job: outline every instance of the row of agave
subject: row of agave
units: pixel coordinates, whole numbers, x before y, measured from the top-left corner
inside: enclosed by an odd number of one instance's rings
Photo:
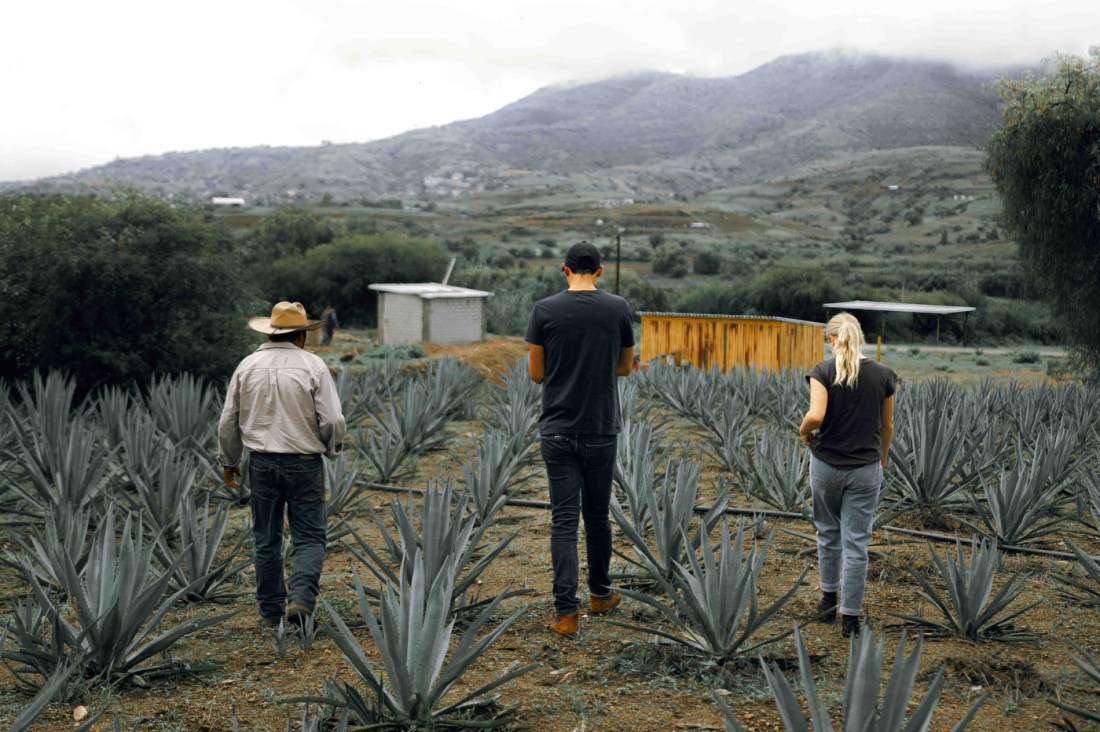
[[[313,701],[331,709],[317,718],[351,719],[361,724],[469,723],[469,714],[485,715],[496,687],[528,669],[515,667],[458,701],[444,700],[456,681],[519,616],[514,613],[483,636],[501,602],[518,590],[483,599],[474,594],[478,577],[515,535],[489,546],[484,531],[518,483],[534,447],[538,395],[518,366],[490,396],[483,418],[488,428],[469,453],[460,497],[448,486],[428,488],[419,511],[411,499],[392,503],[389,523],[371,512],[383,544],[377,549],[350,531],[352,553],[373,578],[365,584],[355,572],[360,620],[350,623],[328,607],[333,637],[362,681],[363,688],[330,679]],[[625,506],[616,500],[613,516],[635,549],[630,565],[641,572],[626,593],[655,609],[665,621],[660,626],[623,624],[646,634],[657,634],[720,662],[739,658],[790,633],[764,635],[766,625],[792,596],[798,583],[763,610],[758,607],[756,587],[769,544],[747,546],[744,523],[733,530],[721,514],[730,499],[731,481],[717,486],[717,501],[697,512],[699,468],[686,444],[677,461],[663,445],[660,401],[648,381],[639,389],[625,385],[622,398],[627,419],[615,475]],[[1008,621],[1029,608],[1009,611],[1025,578],[1013,577],[996,597],[989,596],[1000,566],[994,545],[979,544],[968,566],[959,547],[955,561],[936,559],[943,597],[927,582],[922,587],[930,603],[941,611],[944,620],[910,619],[927,627],[976,639],[1013,637]],[[21,606],[6,633],[20,648],[4,653],[30,676],[47,677],[60,690],[87,668],[67,644],[66,630],[48,627],[71,614],[58,601],[71,595],[41,579],[69,574],[65,559],[75,568],[78,560],[66,555],[56,562],[36,561],[27,576],[36,603],[44,595],[56,609],[36,614],[31,603]],[[121,533],[111,510],[96,513],[89,525],[96,553],[116,568],[123,555],[144,557],[148,547],[136,548],[141,536],[160,534],[141,519],[128,519]],[[735,463],[743,487],[754,470],[759,484],[767,484],[772,457],[765,433],[759,433],[752,454]],[[1068,578],[1068,591],[1094,605],[1100,597],[1100,569],[1081,553],[1088,579]],[[26,459],[7,447],[20,419],[5,420],[5,484],[14,474],[28,496],[34,493],[22,471]],[[352,494],[362,486],[354,466],[336,464],[333,494]],[[349,626],[365,624],[381,654],[381,670],[373,667]],[[57,408],[37,408],[39,430],[61,435],[68,429]],[[158,672],[148,655],[119,670],[116,680]],[[40,393],[58,386],[47,381],[17,398],[19,409],[28,409]],[[161,581],[155,551],[143,565],[151,584]],[[27,499],[17,501],[32,523],[47,522]],[[434,410],[446,402],[446,393],[472,393],[438,388]],[[392,381],[392,394],[403,394],[410,377]],[[70,626],[98,643],[79,618]],[[182,626],[163,632],[177,640],[189,632]],[[34,668],[35,660],[60,658],[66,662]],[[768,412],[756,407],[747,413],[768,420]],[[507,717],[482,718],[478,723],[504,723]],[[1077,663],[1088,672],[1090,659],[1083,654]],[[454,645],[456,622],[466,628]],[[198,450],[190,440],[181,449]],[[451,414],[470,414],[456,406]],[[353,498],[352,507],[368,508]],[[113,560],[108,545],[118,547]]]
[[[997,386],[985,381],[967,390],[942,379],[899,386],[895,407],[895,432],[883,504],[877,522],[880,526],[912,510],[949,514],[978,533],[1006,545],[1043,543],[1081,523],[1100,533],[1100,435],[1093,416],[1100,410],[1100,389],[1081,385],[1021,387],[1018,383]],[[808,513],[808,453],[799,443],[790,407],[798,394],[804,409],[807,390],[803,380],[788,372],[771,373],[734,370],[727,374],[653,365],[641,380],[646,397],[700,426],[703,447],[749,495],[775,510]],[[627,446],[623,468],[633,456],[660,451],[663,424],[658,419],[632,421],[622,433]]]
[[[211,664],[177,658],[172,648],[184,637],[229,618],[233,613],[189,620],[167,628],[167,616],[179,602],[229,602],[250,592],[237,577],[247,565],[248,530],[229,521],[229,507],[249,502],[247,467],[239,490],[222,487],[213,461],[214,429],[222,399],[216,390],[190,377],[157,380],[144,395],[111,389],[75,404],[73,383],[55,374],[10,388],[0,384],[0,505],[18,546],[3,558],[24,578],[28,588],[0,633],[0,654],[27,690],[38,692],[19,719],[29,721],[53,698],[72,698],[90,685],[142,683],[157,675],[214,668]],[[411,503],[391,512],[398,539],[385,531],[385,549],[372,551],[376,591],[366,591],[372,604],[393,608],[446,596],[467,629],[471,650],[466,662],[447,666],[458,675],[488,646],[473,640],[500,602],[523,591],[509,591],[493,599],[476,596],[477,576],[513,537],[486,551],[481,537],[505,495],[510,495],[533,448],[538,393],[516,377],[510,380],[523,399],[490,401],[488,423],[493,424],[494,404],[500,421],[466,457],[464,496],[453,506],[449,487],[442,514],[428,507],[414,517]],[[400,372],[388,362],[377,367],[392,391],[367,394],[373,379],[341,377],[337,383],[352,415],[361,401],[374,405],[372,425],[359,425],[360,430],[399,435],[411,457],[438,446],[446,421],[471,414],[483,382],[472,368],[444,361],[423,369]],[[330,517],[368,512],[364,463],[375,464],[370,438],[359,440],[357,461],[346,456],[326,463]],[[458,554],[438,558],[433,552],[442,545],[435,534],[418,541],[411,537],[428,513],[445,522],[458,515],[464,523],[448,528]],[[352,554],[368,562],[368,546],[345,523],[329,537],[350,538]],[[423,711],[400,712],[401,702],[391,700],[379,714],[390,720],[422,717]],[[440,709],[434,703],[423,708],[433,717],[470,706],[464,702]],[[425,572],[452,580],[420,586]],[[515,439],[514,424],[527,424],[524,439]],[[524,413],[508,414],[508,403],[522,404]],[[387,683],[387,699],[400,690]]]

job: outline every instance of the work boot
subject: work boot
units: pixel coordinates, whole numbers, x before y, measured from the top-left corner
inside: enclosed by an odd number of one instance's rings
[[[271,616],[259,615],[259,625],[261,629],[276,629],[284,620],[282,616]]]
[[[836,592],[823,592],[822,597],[818,604],[815,619],[824,623],[830,623],[835,622],[837,615],[837,604],[838,598]]]
[[[610,611],[620,603],[622,599],[622,593],[613,589],[609,596],[603,597],[590,596],[590,614],[599,615],[604,614]]]
[[[569,614],[556,614],[555,620],[548,625],[549,629],[555,633],[568,637],[572,637],[576,635],[578,629],[579,615],[579,610]]]
[[[305,622],[306,618],[313,614],[314,608],[303,603],[297,602],[292,602],[287,606],[286,615],[287,620],[291,625],[302,626]]]
[[[842,635],[846,638],[853,636],[851,635],[859,636],[861,631],[861,621],[860,616],[854,615],[842,614]]]

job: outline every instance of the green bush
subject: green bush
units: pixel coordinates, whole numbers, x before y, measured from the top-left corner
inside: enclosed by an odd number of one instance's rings
[[[448,254],[434,242],[389,234],[344,236],[330,243],[317,246],[302,255],[283,258],[263,268],[259,274],[264,296],[271,301],[286,300],[302,302],[314,317],[327,305],[334,306],[343,321],[354,321],[373,324],[376,318],[376,295],[368,285],[379,283],[409,283],[439,281],[447,269]]]
[[[713,275],[718,273],[721,268],[721,259],[716,252],[708,251],[698,253],[694,258],[693,263],[693,270],[695,274],[706,275]]]
[[[683,278],[688,272],[687,256],[681,248],[674,245],[663,245],[655,254],[652,267],[654,273],[661,276],[676,278]]]
[[[1012,363],[1023,364],[1030,364],[1039,363],[1041,359],[1039,353],[1035,351],[1021,351],[1013,354],[1012,359]]]
[[[82,392],[106,385],[144,385],[155,375],[187,372],[219,381],[228,376],[253,340],[245,326],[248,317],[265,313],[265,308],[242,272],[242,255],[228,230],[202,221],[197,211],[188,211],[137,193],[125,192],[112,199],[89,196],[25,194],[0,198],[0,292],[19,317],[10,317],[0,332],[0,377],[23,378],[38,370],[56,369],[77,377]]]

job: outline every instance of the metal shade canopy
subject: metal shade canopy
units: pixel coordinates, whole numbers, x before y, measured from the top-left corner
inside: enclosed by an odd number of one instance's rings
[[[976,311],[976,307],[964,306],[945,306],[910,303],[854,300],[846,302],[826,303],[822,306],[828,310],[855,310],[889,312],[903,312],[913,314],[914,320],[917,314],[924,314],[936,316],[936,343],[940,341],[940,316],[964,313],[963,334],[963,346],[967,344],[969,313]],[[880,326],[880,337],[885,328],[885,315]]]
[[[826,303],[822,306],[828,309],[853,310],[866,310],[896,312],[903,312],[942,315],[973,312],[977,308],[966,306],[945,306],[921,304],[855,300],[846,302]]]

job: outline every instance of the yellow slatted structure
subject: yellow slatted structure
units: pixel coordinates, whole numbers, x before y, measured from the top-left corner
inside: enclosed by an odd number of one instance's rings
[[[743,316],[642,312],[641,317],[641,340],[640,359],[644,361],[671,356],[678,363],[690,363],[703,370],[717,364],[724,372],[736,366],[752,366],[758,369],[802,368],[807,370],[824,358],[824,323],[765,316]]]

